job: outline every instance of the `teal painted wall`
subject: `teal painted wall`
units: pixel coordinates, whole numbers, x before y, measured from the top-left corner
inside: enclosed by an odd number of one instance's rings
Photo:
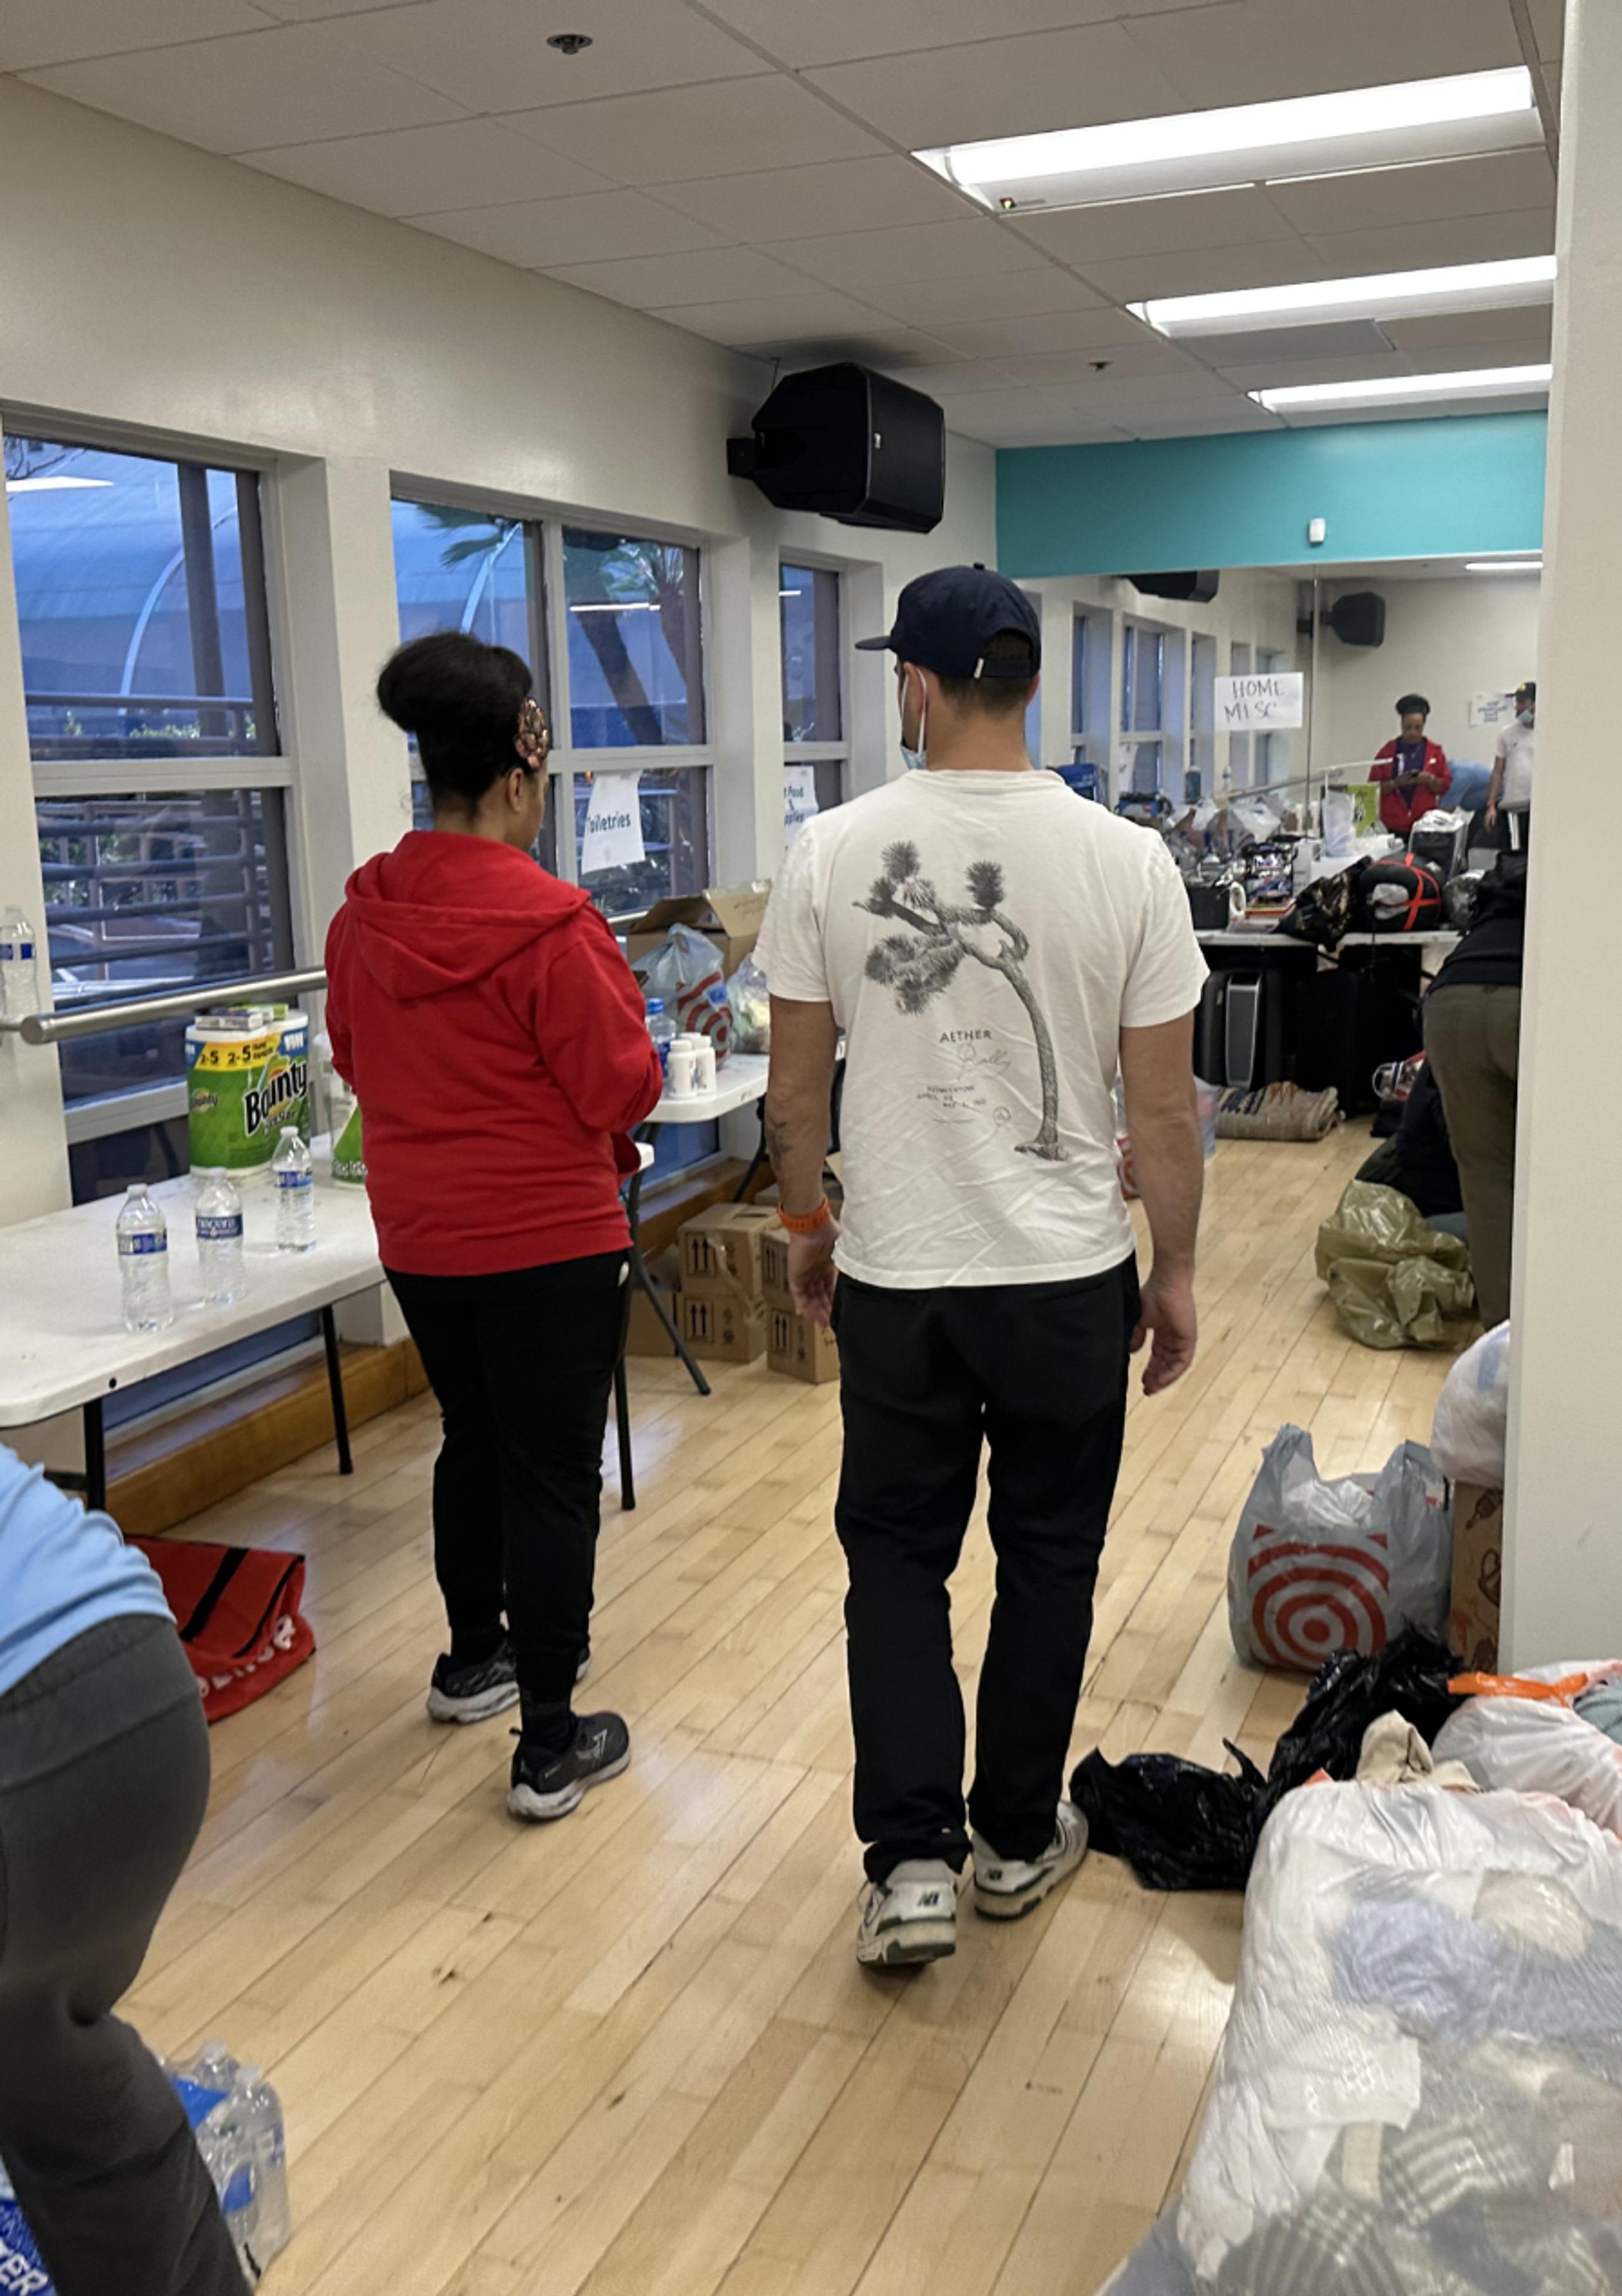
[[[1542,411],[1420,419],[1130,442],[1000,450],[997,458],[998,565],[1010,575],[1033,577],[1252,566],[1523,551],[1541,547],[1546,416]],[[1326,544],[1315,553],[1307,542],[1307,521],[1321,515],[1329,522]]]

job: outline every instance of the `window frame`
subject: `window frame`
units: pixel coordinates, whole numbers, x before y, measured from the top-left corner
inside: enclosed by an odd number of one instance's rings
[[[779,665],[780,698],[786,706],[786,659],[782,647],[782,576],[789,568],[831,575],[834,578],[836,625],[835,644],[840,736],[832,742],[783,742],[784,773],[792,766],[811,765],[815,769],[819,813],[845,803],[850,796],[851,712],[848,569],[842,563],[813,552],[779,553],[777,562]],[[830,768],[837,793],[830,805],[823,797]]]
[[[1129,616],[1121,617],[1120,724],[1118,737],[1123,748],[1130,747],[1133,752],[1127,788],[1117,791],[1119,797],[1155,796],[1164,790],[1167,753],[1170,737],[1165,726],[1168,631],[1165,627]],[[1155,717],[1153,724],[1135,724],[1140,713],[1139,658],[1143,638],[1155,641]],[[1153,778],[1146,786],[1142,780],[1145,751],[1152,751]]]

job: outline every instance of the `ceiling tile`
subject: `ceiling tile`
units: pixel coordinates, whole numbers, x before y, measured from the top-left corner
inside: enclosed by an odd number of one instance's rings
[[[1215,107],[1509,66],[1522,62],[1510,10],[1501,0],[1227,0],[1227,4],[1133,20],[1128,36],[1192,105]]]
[[[1007,366],[989,359],[965,359],[955,363],[908,369],[906,379],[911,386],[943,401],[956,396],[1016,388],[1019,380]]]
[[[936,48],[950,43],[970,43],[984,38],[990,20],[1000,37],[1060,29],[1118,17],[1127,12],[1126,0],[998,0],[993,17],[982,0],[709,0],[711,12],[791,66],[798,68]]]
[[[1043,255],[1001,227],[995,218],[987,216],[973,220],[799,239],[775,243],[775,253],[799,268],[837,287],[861,287],[895,282],[964,281],[981,274],[1001,275],[1045,266]]]
[[[1545,207],[1553,198],[1553,176],[1545,151],[1540,146],[1500,154],[1270,184],[1267,194],[1279,212],[1302,234],[1328,234]]]
[[[1371,230],[1315,234],[1307,242],[1327,267],[1327,276],[1341,277],[1547,254],[1554,246],[1553,210],[1539,209],[1499,215],[1446,218]]]
[[[711,340],[742,347],[772,346],[847,332],[868,331],[884,326],[883,317],[855,299],[813,288],[792,297],[720,301],[706,306],[677,306],[654,315]]]
[[[630,190],[577,197],[427,213],[410,218],[422,228],[522,267],[554,269],[561,266],[663,253],[717,245],[716,236],[691,219],[676,215]]]
[[[567,8],[545,8],[536,0],[417,0],[415,4],[334,19],[332,29],[346,44],[477,110],[501,112],[766,71],[766,62],[677,0],[568,0]],[[586,33],[594,45],[572,58],[546,46],[548,36],[560,29]]]
[[[1133,416],[1122,418],[1134,437],[1143,439],[1224,434],[1244,430],[1275,430],[1283,427],[1280,418],[1241,396],[1219,406],[1208,403],[1169,407],[1147,407]]]
[[[1055,350],[1007,356],[999,360],[1014,381],[1028,385],[1072,384],[1086,388],[1095,383],[1139,383],[1145,377],[1176,377],[1179,386],[1197,392],[1205,388],[1209,370],[1167,342],[1151,340],[1134,345],[1088,350]]]
[[[35,86],[219,152],[239,152],[361,132],[423,124],[456,116],[456,104],[385,67],[348,53],[333,41],[326,26],[300,24],[56,67],[26,75]]]
[[[902,328],[887,328],[881,319],[872,321],[867,329],[856,329],[836,334],[796,340],[782,353],[786,365],[796,370],[847,359],[883,370],[904,371],[910,386],[920,387],[915,378],[922,373],[936,371],[942,348],[923,333]]]
[[[290,21],[325,19],[410,4],[408,0],[256,0],[267,12],[279,19]]]
[[[944,324],[931,329],[938,340],[969,357],[1000,359],[1014,355],[1048,351],[1100,351],[1142,343],[1153,338],[1143,324],[1115,307],[1100,306],[1094,308]]]
[[[797,293],[807,285],[802,276],[753,249],[720,247],[631,259],[553,266],[551,275],[589,291],[641,308],[668,311],[671,307]]]
[[[1552,336],[1552,308],[1546,306],[1472,313],[1447,313],[1384,322],[1384,331],[1398,348],[1410,351],[1448,351],[1480,345],[1493,345],[1504,351],[1503,364],[1519,364],[1548,357]]]
[[[1090,262],[1137,255],[1239,246],[1295,236],[1265,191],[1252,187],[1167,198],[1124,201],[1045,214],[1029,212],[1011,217],[1008,227],[1057,260],[1085,269]]]
[[[1128,433],[1118,429],[1079,425],[1073,418],[1036,414],[1022,419],[1012,414],[993,415],[970,411],[976,403],[967,399],[955,402],[948,419],[948,429],[999,449],[1054,446],[1127,443]]]
[[[1127,302],[1154,298],[1289,283],[1325,275],[1330,268],[1305,242],[1291,239],[1241,248],[1141,256],[1085,265],[1085,279],[1109,299]]]
[[[1319,357],[1349,358],[1387,352],[1391,347],[1387,332],[1369,320],[1348,320],[1314,325],[1274,328],[1190,339],[1184,346],[1208,367],[1224,371],[1232,366],[1249,365],[1263,359],[1280,361]]]
[[[506,124],[549,148],[627,184],[641,184],[877,156],[884,152],[879,140],[792,79],[774,75],[625,95],[504,117]]]
[[[1562,55],[1565,8],[1565,0],[1529,0],[1530,10],[1538,56],[1548,62],[1557,62]]]
[[[969,277],[898,281],[872,287],[867,298],[894,316],[932,327],[941,323],[984,321],[1001,317],[1064,312],[1100,307],[1101,298],[1072,275],[1048,265],[1034,269]]]
[[[264,28],[275,21],[274,12],[245,0],[119,0],[116,9],[105,0],[4,0],[0,8],[0,71],[20,71],[61,62]]]
[[[1277,358],[1262,351],[1247,362],[1223,366],[1220,371],[1225,378],[1242,391],[1296,385],[1370,379],[1384,375],[1411,373],[1413,362],[1401,352],[1389,348],[1348,355],[1327,354],[1311,357]]]
[[[848,63],[811,72],[811,81],[911,151],[955,142],[1157,115],[1186,108],[1174,84],[1119,24],[1107,24],[983,41],[877,61]]]
[[[728,235],[759,242],[814,235],[978,217],[984,210],[908,157],[885,157],[659,185],[659,198]]]
[[[248,165],[389,217],[578,194],[611,187],[602,178],[488,120],[455,120],[430,126],[303,144],[249,155]]]

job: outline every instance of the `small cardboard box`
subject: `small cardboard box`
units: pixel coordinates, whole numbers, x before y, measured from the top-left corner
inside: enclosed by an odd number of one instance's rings
[[[1460,1655],[1467,1670],[1491,1674],[1497,1672],[1500,1617],[1503,1491],[1461,1482],[1454,1486],[1454,1554],[1448,1637],[1450,1647]]]
[[[630,921],[625,945],[627,957],[633,964],[656,947],[672,925],[684,922],[700,931],[714,943],[725,973],[730,977],[754,947],[764,918],[771,883],[767,879],[733,886],[707,888],[703,894],[662,898],[639,917]]]
[[[770,1234],[781,1232],[774,1210],[747,1203],[725,1203],[709,1206],[683,1224],[680,1232],[683,1291],[727,1293],[757,1301],[762,1295],[764,1244]]]
[[[638,1289],[632,1293],[626,1349],[628,1357],[675,1357],[675,1349],[648,1295]],[[664,1295],[673,1320],[679,1316],[679,1293]]]
[[[766,1349],[766,1311],[763,1303],[734,1294],[691,1293],[685,1291],[680,1295],[680,1320],[684,1339],[695,1357],[745,1364],[757,1360]]]
[[[831,1328],[811,1324],[791,1307],[771,1304],[766,1308],[767,1359],[770,1369],[818,1385],[840,1377],[840,1361],[836,1340]]]
[[[791,1308],[788,1275],[790,1236],[780,1226],[774,1209],[771,1213],[772,1225],[762,1236],[760,1246],[760,1265],[762,1290],[769,1306]]]

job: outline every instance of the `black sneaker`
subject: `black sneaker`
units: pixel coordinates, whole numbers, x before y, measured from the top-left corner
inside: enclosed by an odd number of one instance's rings
[[[456,1669],[446,1652],[437,1660],[427,1701],[427,1712],[437,1723],[466,1724],[487,1720],[512,1708],[519,1700],[515,1656],[506,1639],[490,1658]]]
[[[507,1806],[512,1816],[527,1821],[544,1822],[565,1816],[578,1807],[587,1788],[625,1772],[631,1756],[628,1727],[618,1715],[604,1712],[578,1718],[573,1742],[563,1752],[551,1756],[526,1744],[521,1736],[514,1753]]]

